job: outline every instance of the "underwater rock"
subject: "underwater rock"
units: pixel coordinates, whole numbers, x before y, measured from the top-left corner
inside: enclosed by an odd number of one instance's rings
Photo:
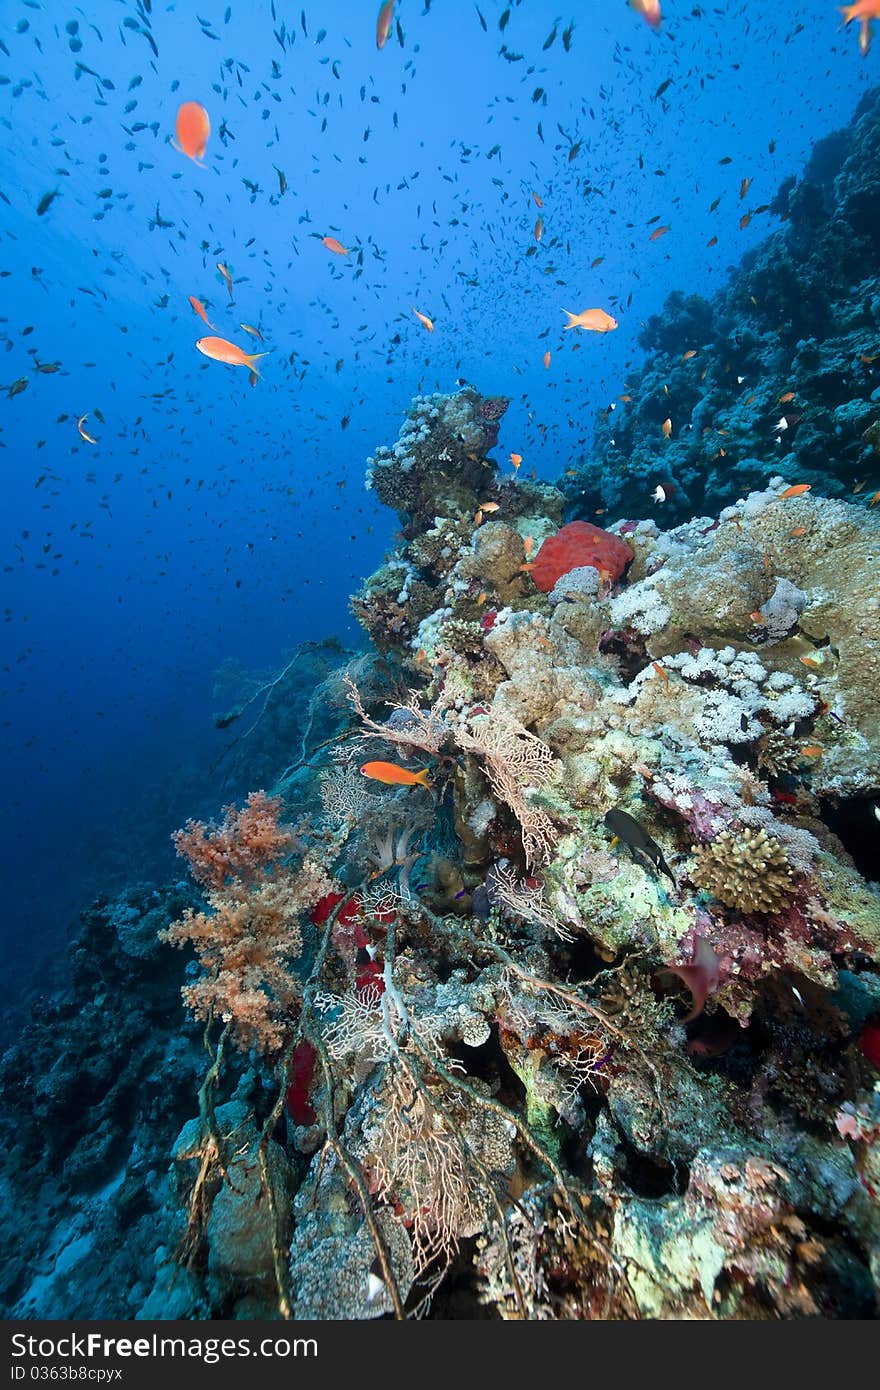
[[[7,1218],[2,1227],[3,1277],[0,1298],[9,1317],[130,1317],[148,1293],[142,1282],[159,1241],[170,1236],[173,1223],[164,1176],[171,1139],[190,1110],[203,1058],[195,1032],[181,1031],[182,1015],[175,995],[180,973],[164,952],[153,953],[146,934],[193,899],[190,889],[178,884],[162,889],[145,884],[131,887],[113,901],[100,901],[82,915],[80,931],[70,945],[71,979],[67,992],[34,1008],[33,1017],[0,1062],[3,1144],[0,1180],[8,1197]]]

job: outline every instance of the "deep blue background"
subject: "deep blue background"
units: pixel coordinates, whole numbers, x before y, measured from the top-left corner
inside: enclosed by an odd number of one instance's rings
[[[302,639],[336,634],[357,642],[346,599],[391,543],[395,521],[363,490],[364,460],[378,443],[393,441],[409,399],[420,389],[452,389],[458,377],[512,397],[497,455],[524,454],[523,470],[553,479],[588,447],[593,414],[623,390],[641,322],[677,287],[709,294],[774,223],[765,213],[740,232],[742,211],[770,202],[783,177],[801,168],[815,140],[847,121],[877,70],[877,49],[862,61],[853,28],[841,35],[835,5],[813,0],[709,6],[665,0],[663,30],[654,34],[623,0],[571,3],[575,26],[567,53],[561,37],[572,15],[552,0],[513,4],[503,32],[501,0],[480,0],[487,32],[470,0],[400,0],[404,39],[375,50],[376,3],[330,0],[302,5],[153,3],[151,15],[129,0],[77,5],[5,0],[0,26],[0,290],[0,385],[27,377],[27,391],[0,402],[2,601],[2,928],[7,977],[57,940],[90,892],[154,869],[155,845],[185,812],[210,808],[215,669],[228,657],[265,669]],[[272,350],[255,390],[244,372],[206,361],[193,347],[204,330],[186,298],[206,299],[219,333],[248,346],[240,321],[260,325]],[[214,124],[203,170],[169,144],[180,100],[203,101]],[[608,336],[562,334],[563,310],[596,306],[616,312],[621,328]],[[364,257],[337,258],[319,243],[328,233]],[[544,199],[544,238],[535,244],[533,190]],[[214,266],[226,261],[237,281],[234,306]],[[75,419],[87,411],[96,447],[79,440]],[[414,318],[412,305],[435,319],[433,337]],[[61,195],[37,218],[39,198],[56,187]],[[64,370],[37,375],[32,354]]]

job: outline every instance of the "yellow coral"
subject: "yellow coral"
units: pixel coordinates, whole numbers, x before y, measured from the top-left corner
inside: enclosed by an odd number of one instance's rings
[[[726,905],[748,912],[770,913],[780,910],[792,888],[792,871],[782,845],[762,828],[757,831],[747,827],[735,834],[726,830],[709,844],[698,848],[692,877],[695,884]]]

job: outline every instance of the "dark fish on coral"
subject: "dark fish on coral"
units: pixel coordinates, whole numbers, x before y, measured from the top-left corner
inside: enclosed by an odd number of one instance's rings
[[[640,823],[640,822],[620,808],[612,808],[604,815],[604,824],[615,836],[631,850],[643,855],[652,863],[657,870],[666,874],[674,884],[675,879],[665,860],[661,849]]]

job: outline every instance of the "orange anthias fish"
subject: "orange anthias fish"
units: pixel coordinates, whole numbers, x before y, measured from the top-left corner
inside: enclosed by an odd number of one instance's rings
[[[534,201],[536,205],[539,209],[543,208],[543,201],[537,193],[533,192],[532,195]]]
[[[415,785],[430,787],[427,768],[417,772],[413,772],[394,763],[382,761],[372,761],[361,765],[360,772],[365,776],[388,785],[410,786]]]
[[[209,322],[206,311],[205,305],[195,296],[189,295],[189,301],[193,310],[213,332],[214,326]]]
[[[570,321],[564,326],[564,331],[576,328],[603,333],[614,330],[618,328],[618,321],[601,308],[590,308],[579,313],[563,310]]]
[[[429,332],[433,333],[434,329],[434,325],[431,319],[413,307],[412,310],[415,315],[428,331]]]
[[[510,462],[515,470],[518,470],[522,463],[522,455],[511,451],[509,458]]]
[[[551,361],[551,353],[548,349],[543,356],[543,365],[545,369],[549,369]]]
[[[657,240],[664,235],[672,228],[667,224],[656,228],[650,235],[649,240],[653,242]]]
[[[322,245],[336,255],[347,256],[350,254],[349,249],[345,247],[335,238],[331,236],[326,236],[322,238]]]
[[[780,499],[785,499],[797,497],[803,495],[811,490],[811,484],[801,484],[793,485],[784,490],[779,496]]]
[[[175,130],[178,149],[198,164],[203,158],[210,133],[210,119],[204,107],[199,102],[185,102],[178,109]]]
[[[539,216],[534,227],[534,238],[536,242],[540,242],[543,236],[544,224],[543,217]]]
[[[641,14],[647,23],[653,28],[659,28],[662,18],[660,0],[630,0],[630,5],[637,13]]]
[[[838,7],[843,17],[843,24],[847,25],[854,20],[858,20],[860,25],[859,38],[859,45],[862,55],[866,56],[869,50],[871,41],[871,32],[870,23],[872,19],[880,19],[880,0],[857,0],[854,4]]]
[[[667,418],[662,425],[662,433],[665,439],[669,439],[672,432],[672,423],[671,418]]]
[[[377,20],[376,29],[376,45],[379,50],[383,48],[389,37],[392,26],[395,0],[385,0],[380,9]]]
[[[202,354],[211,359],[228,365],[248,367],[255,375],[259,375],[256,368],[255,363],[267,353],[248,353],[238,346],[222,338],[213,336],[200,338],[195,345]]]

